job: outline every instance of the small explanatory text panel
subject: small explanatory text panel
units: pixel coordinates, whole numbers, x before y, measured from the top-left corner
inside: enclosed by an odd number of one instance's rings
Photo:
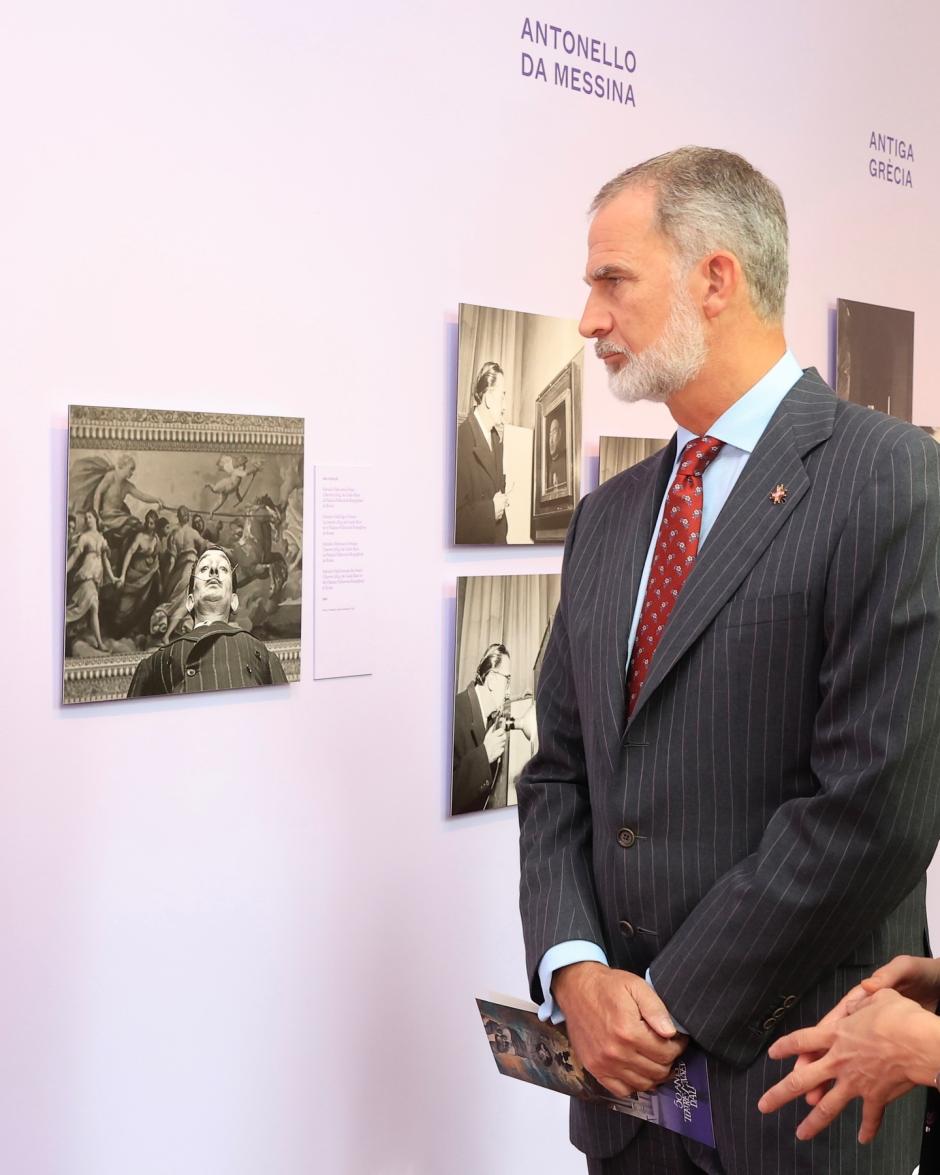
[[[372,613],[367,554],[370,469],[363,467],[337,466],[318,466],[316,473],[316,564],[314,677],[323,678],[364,675],[372,672]]]

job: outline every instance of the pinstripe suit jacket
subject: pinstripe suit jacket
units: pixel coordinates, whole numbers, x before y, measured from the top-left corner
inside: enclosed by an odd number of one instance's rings
[[[709,1054],[719,1152],[726,1171],[752,1175],[774,1154],[782,1171],[911,1171],[917,1160],[917,1106],[911,1098],[890,1108],[880,1139],[857,1167],[852,1121],[812,1144],[793,1144],[797,1106],[763,1121],[753,1104],[782,1070],[764,1056],[772,1037],[819,1019],[862,975],[897,953],[925,950],[924,874],[940,832],[937,782],[940,687],[940,445],[910,425],[839,400],[811,368],[782,401],[709,534],[669,621],[630,722],[625,719],[626,644],[644,560],[675,455],[675,445],[611,480],[582,501],[569,529],[559,605],[538,688],[540,748],[517,785],[521,834],[521,909],[533,998],[542,999],[537,970],[543,952],[562,940],[585,939],[603,945],[613,966],[641,974],[650,966],[654,986],[673,1014]],[[621,1151],[637,1129],[630,1119],[573,1103],[572,1140],[591,1155]],[[768,494],[782,483],[787,501],[774,505]]]
[[[202,692],[286,683],[286,676],[278,657],[258,639],[244,630],[222,622],[214,622],[182,634],[138,663],[127,696],[131,697]]]

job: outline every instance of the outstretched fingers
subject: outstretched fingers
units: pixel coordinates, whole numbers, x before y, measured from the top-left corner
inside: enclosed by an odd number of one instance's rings
[[[792,1070],[780,1081],[765,1092],[758,1102],[758,1109],[763,1113],[771,1112],[828,1082],[831,1078],[830,1066],[822,1059]]]
[[[828,1127],[853,1099],[852,1091],[844,1091],[838,1082],[822,1098],[807,1117],[799,1125],[795,1134],[801,1140],[809,1140]]]
[[[773,1042],[768,1049],[768,1054],[772,1059],[779,1060],[795,1055],[821,1053],[830,1047],[834,1038],[834,1032],[831,1026],[821,1024],[814,1027],[802,1028],[784,1036]],[[803,1065],[804,1070],[810,1066]]]

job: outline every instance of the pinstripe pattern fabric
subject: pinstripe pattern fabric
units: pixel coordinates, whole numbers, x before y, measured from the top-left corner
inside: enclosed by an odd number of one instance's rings
[[[603,945],[613,966],[651,976],[666,1005],[710,1055],[719,1155],[727,1175],[761,1172],[906,1172],[914,1168],[919,1144],[916,1097],[894,1105],[874,1146],[858,1149],[854,1112],[812,1145],[793,1141],[799,1106],[763,1120],[754,1107],[760,1093],[785,1070],[765,1058],[765,1048],[778,1033],[817,1021],[861,976],[899,952],[920,953],[925,939],[924,876],[940,831],[936,784],[940,693],[940,445],[912,426],[840,401],[811,369],[781,403],[716,521],[670,619],[631,718],[625,722],[625,647],[644,559],[675,453],[674,445],[602,486],[582,502],[569,529],[559,606],[539,683],[540,748],[517,785],[521,834],[521,909],[533,999],[542,1000],[536,966],[547,948],[580,938]],[[607,1157],[621,1151],[638,1128],[621,1116],[573,1104],[571,1137],[587,1153]],[[782,505],[769,498],[778,483],[788,488]]]
[[[138,664],[127,697],[203,692],[286,683],[286,677],[278,656],[251,634],[233,626],[217,622],[193,630],[172,641],[165,647],[157,650]]]
[[[689,1146],[688,1152],[681,1137],[662,1129],[646,1126],[639,1129],[635,1142],[627,1151],[611,1158],[588,1158],[588,1175],[631,1175],[635,1172],[645,1175],[715,1175],[722,1175],[721,1167],[713,1149],[698,1144]]]

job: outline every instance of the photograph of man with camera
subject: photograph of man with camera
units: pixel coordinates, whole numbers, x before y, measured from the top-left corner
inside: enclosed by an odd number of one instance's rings
[[[502,808],[516,804],[515,780],[538,746],[534,694],[542,653],[559,593],[558,574],[462,577],[458,580],[452,793],[450,809],[452,815]]]

